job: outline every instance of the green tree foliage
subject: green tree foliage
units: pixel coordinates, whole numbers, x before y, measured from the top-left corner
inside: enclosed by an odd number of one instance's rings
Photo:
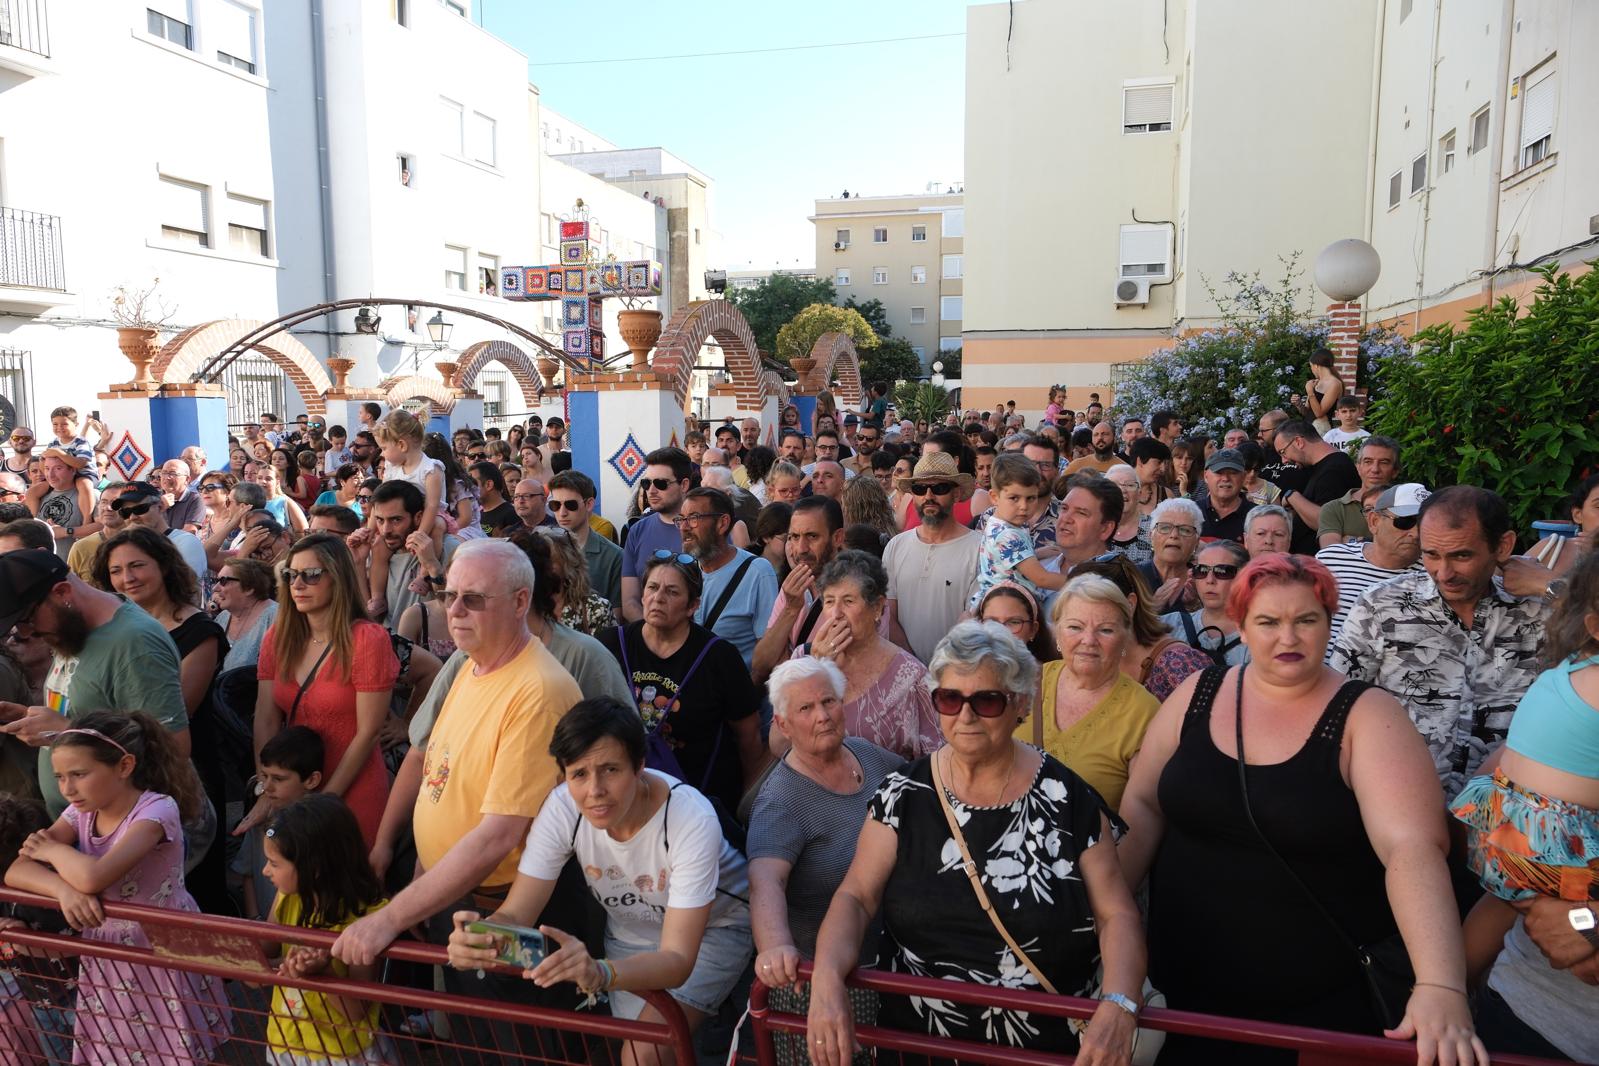
[[[892,383],[902,380],[916,381],[924,372],[921,362],[906,339],[899,337],[880,338],[878,347],[858,351],[861,379],[864,385],[880,380]]]
[[[837,294],[830,279],[802,280],[789,275],[775,274],[751,289],[728,289],[726,297],[745,317],[761,350],[769,354],[776,353],[778,330],[807,307],[814,304],[832,304]]]
[[[943,363],[942,372],[946,378],[955,379],[960,379],[962,372],[962,348],[956,348],[938,352],[934,358]]]
[[[1490,307],[1472,310],[1464,329],[1447,322],[1427,329],[1413,337],[1414,354],[1378,360],[1373,370],[1377,394],[1366,428],[1399,440],[1405,477],[1435,488],[1456,484],[1474,484],[1493,490],[1506,499],[1518,529],[1526,531],[1533,520],[1567,516],[1563,502],[1578,481],[1599,464],[1599,268],[1574,277],[1551,266],[1541,269],[1544,279],[1525,308],[1508,296]]]
[[[943,420],[948,410],[949,398],[947,391],[943,387],[933,385],[929,382],[911,382],[902,383],[893,393],[895,408],[900,418],[935,425]]]
[[[844,308],[858,311],[880,339],[892,336],[892,328],[887,319],[886,310],[881,300],[874,298],[858,304],[852,295],[842,304]]]
[[[777,331],[775,356],[786,364],[794,358],[808,356],[817,339],[827,332],[840,332],[852,337],[858,351],[876,347],[879,342],[875,333],[858,311],[835,306],[830,303],[813,303],[800,311]]]

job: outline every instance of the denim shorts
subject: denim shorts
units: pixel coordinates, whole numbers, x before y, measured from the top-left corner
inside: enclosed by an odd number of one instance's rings
[[[694,968],[683,985],[670,990],[669,995],[682,1005],[712,1016],[733,991],[754,953],[751,931],[747,925],[707,928],[704,934]],[[643,1010],[644,1000],[626,991],[609,992],[612,1016],[636,1020]],[[657,949],[619,941],[608,932],[606,938],[607,957],[613,962]]]

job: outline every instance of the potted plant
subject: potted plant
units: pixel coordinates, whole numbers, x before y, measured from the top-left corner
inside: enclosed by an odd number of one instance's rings
[[[117,327],[119,348],[134,366],[133,385],[153,389],[156,385],[149,369],[160,351],[159,335],[162,326],[174,316],[176,310],[155,294],[160,281],[157,276],[148,287],[139,290],[120,285],[112,291],[111,312]]]
[[[649,353],[657,343],[663,327],[663,315],[658,309],[643,307],[643,298],[629,294],[621,284],[609,285],[618,291],[622,306],[618,314],[618,328],[632,355],[632,369],[643,369],[647,363]],[[620,271],[624,269],[613,253],[598,266],[603,274],[608,271]]]

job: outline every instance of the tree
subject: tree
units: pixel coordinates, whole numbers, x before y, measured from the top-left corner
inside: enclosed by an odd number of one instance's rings
[[[827,332],[842,332],[852,338],[858,350],[866,348],[875,348],[879,342],[877,336],[859,312],[825,303],[813,303],[802,310],[778,330],[775,354],[780,361],[788,364],[793,358],[808,356],[817,339]]]
[[[891,384],[899,380],[916,381],[923,373],[922,361],[914,352],[908,340],[900,337],[881,338],[877,347],[858,352],[861,379],[864,385],[877,381],[885,381]]]
[[[881,300],[874,298],[858,304],[852,295],[842,306],[859,312],[880,339],[889,337],[892,333],[892,328],[887,319],[886,310]]]
[[[962,372],[962,350],[959,346],[955,348],[939,351],[934,359],[943,363],[942,373],[947,378],[960,380]]]
[[[776,353],[778,330],[807,307],[814,304],[831,304],[837,296],[832,281],[827,279],[804,280],[785,274],[774,274],[753,288],[727,290],[726,297],[745,317],[761,350],[769,354]]]

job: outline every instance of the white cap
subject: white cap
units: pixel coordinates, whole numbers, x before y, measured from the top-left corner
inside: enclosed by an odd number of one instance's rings
[[[1389,488],[1377,497],[1373,508],[1379,511],[1386,511],[1398,517],[1406,517],[1418,515],[1422,505],[1431,495],[1430,491],[1421,483],[1406,483]]]

